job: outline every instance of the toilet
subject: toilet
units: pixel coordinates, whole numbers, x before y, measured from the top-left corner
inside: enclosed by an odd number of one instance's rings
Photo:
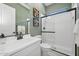
[[[41,55],[44,56],[49,56],[49,54],[48,53],[51,47],[48,43],[44,43],[40,44],[41,48]]]
[[[53,49],[56,47],[50,47],[52,46],[47,43],[42,43],[41,45],[40,43],[41,49],[41,56],[66,56],[62,54],[52,50]]]

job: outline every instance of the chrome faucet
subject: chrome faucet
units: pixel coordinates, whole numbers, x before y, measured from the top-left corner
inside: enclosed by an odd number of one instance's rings
[[[23,39],[23,35],[21,31],[20,34],[17,35],[17,40],[22,39]]]
[[[5,38],[5,35],[2,33],[1,32],[0,38]]]

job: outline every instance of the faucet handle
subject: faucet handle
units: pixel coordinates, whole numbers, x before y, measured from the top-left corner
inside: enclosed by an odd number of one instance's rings
[[[18,32],[12,32],[17,35],[18,35]]]

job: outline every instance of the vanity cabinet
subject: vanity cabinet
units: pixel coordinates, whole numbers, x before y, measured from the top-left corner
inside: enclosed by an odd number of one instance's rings
[[[22,49],[21,49],[14,53],[9,56],[40,56],[41,55],[40,46],[40,41],[38,41],[34,43]]]

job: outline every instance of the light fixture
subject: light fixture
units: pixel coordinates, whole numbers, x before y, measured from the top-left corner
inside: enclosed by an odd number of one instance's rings
[[[27,18],[27,22],[28,21],[31,19]]]

